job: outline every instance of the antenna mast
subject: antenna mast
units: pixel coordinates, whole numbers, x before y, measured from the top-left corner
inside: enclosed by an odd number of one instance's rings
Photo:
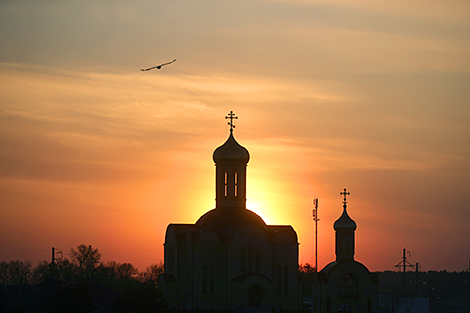
[[[317,231],[318,227],[317,224],[319,220],[318,217],[318,199],[316,198],[314,198],[313,202],[314,208],[312,214],[313,212],[313,219],[315,222],[315,272],[318,272],[318,265],[317,250],[318,244]]]

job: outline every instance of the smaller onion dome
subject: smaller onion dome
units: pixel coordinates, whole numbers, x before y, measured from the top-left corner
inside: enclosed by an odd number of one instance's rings
[[[238,143],[233,136],[232,129],[230,135],[226,142],[221,146],[216,149],[213,154],[213,159],[216,164],[247,164],[250,158],[249,151]]]
[[[334,228],[336,232],[353,232],[356,230],[357,226],[355,221],[350,218],[348,214],[346,209],[346,205],[344,205],[344,209],[342,214],[340,218],[334,222]]]

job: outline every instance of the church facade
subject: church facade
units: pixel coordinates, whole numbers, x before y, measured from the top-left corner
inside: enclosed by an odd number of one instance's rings
[[[247,149],[238,144],[233,135],[233,115],[230,111],[230,134],[225,143],[214,151],[216,199],[215,208],[202,215],[195,224],[171,224],[167,227],[164,248],[164,273],[159,280],[159,285],[162,286],[169,309],[181,311],[211,311],[254,312],[293,311],[301,309],[298,294],[298,237],[292,226],[278,225],[266,225],[262,218],[246,208],[247,174],[246,170],[250,155]]]

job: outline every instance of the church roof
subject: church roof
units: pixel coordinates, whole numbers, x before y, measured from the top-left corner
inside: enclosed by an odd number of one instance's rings
[[[335,271],[341,270],[345,269],[352,274],[355,274],[355,276],[360,275],[360,273],[367,273],[370,278],[372,283],[378,283],[378,277],[376,273],[371,273],[367,267],[363,264],[359,262],[352,260],[348,260],[344,261],[335,261],[331,262],[324,267],[319,273],[319,280],[322,282],[328,282],[330,275]]]
[[[297,235],[294,229],[289,225],[266,225],[262,218],[252,211],[245,209],[240,209],[236,214],[231,210],[222,210],[214,209],[201,216],[195,224],[172,224],[168,225],[167,234],[170,228],[174,234],[176,242],[183,243],[187,240],[187,235],[189,235],[192,240],[197,241],[199,236],[203,230],[211,230],[217,233],[222,243],[230,241],[232,235],[241,225],[252,225],[260,229],[264,230],[271,239],[281,232],[284,232],[290,235],[293,243],[298,243]]]
[[[221,146],[216,149],[213,154],[213,159],[216,164],[247,164],[250,158],[248,150],[239,144],[234,138],[232,130],[230,130],[230,135],[226,142]]]
[[[266,229],[266,225],[262,218],[250,210],[238,208],[240,209],[214,209],[202,215],[196,223],[195,226],[202,229],[209,229],[215,231],[220,237],[222,241],[228,240],[235,229],[240,226],[246,224],[250,224],[262,229]]]

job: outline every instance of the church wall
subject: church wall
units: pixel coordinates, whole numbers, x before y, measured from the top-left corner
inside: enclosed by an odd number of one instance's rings
[[[230,308],[234,310],[239,310],[246,311],[250,308],[257,312],[272,312],[273,304],[273,292],[272,281],[268,278],[266,276],[255,273],[249,273],[246,277],[241,280],[236,280],[231,282],[232,291],[234,296],[232,300],[236,300],[236,302],[231,304]],[[255,294],[259,290],[259,299],[254,299],[253,294]],[[259,303],[256,303],[256,306],[253,306],[253,301],[255,301],[259,300]]]
[[[341,306],[346,304],[351,306],[352,312],[362,313],[377,312],[378,308],[378,283],[374,282],[370,272],[360,263],[353,261],[349,262],[340,263],[333,268],[329,274],[327,281],[320,284],[321,302],[322,312],[332,312],[338,312]]]
[[[174,228],[173,225],[169,225],[167,229],[165,242],[164,247],[164,269],[165,273],[169,274],[173,274],[176,279],[176,240],[174,232]]]
[[[274,305],[276,309],[287,309],[298,308],[299,301],[298,296],[298,244],[292,235],[286,231],[280,231],[273,238],[273,257],[274,261],[273,268],[273,275]]]
[[[247,224],[236,229],[232,235],[228,244],[229,277],[235,278],[245,272],[253,272],[260,273],[268,277],[272,276],[272,250],[270,240],[265,230],[257,228],[255,226]]]
[[[219,242],[198,242],[192,244],[192,302],[191,307],[194,309],[220,310],[225,309],[225,300],[227,296],[226,258],[226,244]]]
[[[229,287],[229,294],[237,295],[229,298],[229,306],[234,309],[248,305],[247,295],[248,289],[256,285],[262,286],[263,292],[263,306],[271,306],[272,300],[272,287],[266,287],[266,281],[272,280],[272,247],[270,239],[265,229],[256,227],[254,225],[246,224],[236,229],[232,235],[228,244],[228,263]],[[247,285],[248,277],[251,284]]]
[[[176,284],[179,307],[185,309],[189,308],[190,304],[190,296],[189,298],[191,288],[190,287],[190,269],[186,265],[186,260],[188,245],[184,243],[178,243],[177,248],[177,275]]]
[[[173,280],[171,281],[167,281],[162,278],[160,284],[164,284],[163,288],[165,292],[165,296],[169,307],[173,308],[178,306],[177,269],[177,246],[175,230],[175,225],[170,224],[167,229],[164,247],[164,271],[167,278],[172,276]]]

